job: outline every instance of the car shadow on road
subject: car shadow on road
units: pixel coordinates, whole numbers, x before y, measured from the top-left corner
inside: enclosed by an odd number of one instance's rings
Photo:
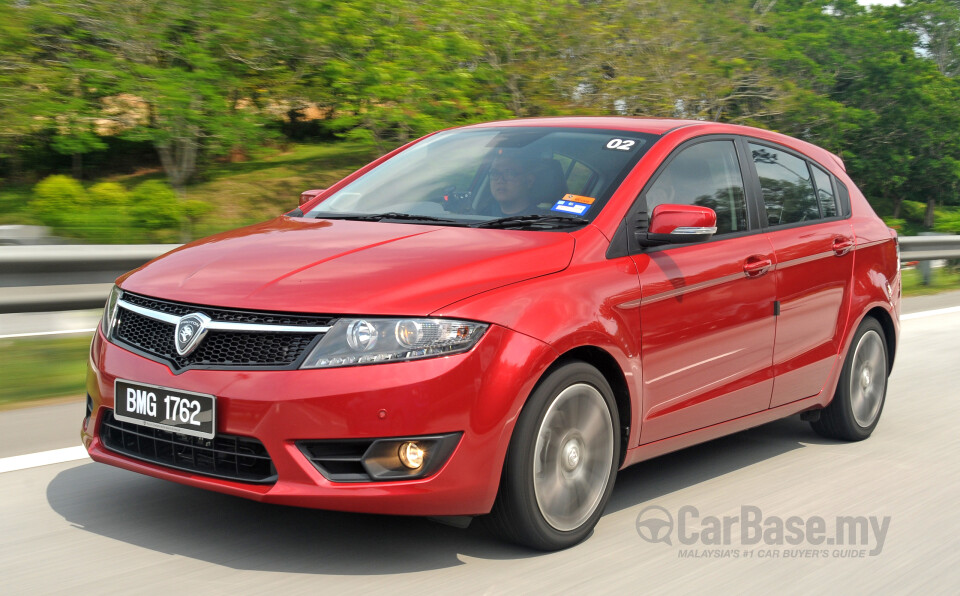
[[[138,547],[236,569],[315,574],[352,575],[400,574],[464,565],[461,556],[493,560],[530,558],[544,554],[500,542],[476,522],[465,531],[420,518],[342,513],[263,504],[151,478],[95,463],[70,468],[57,475],[47,487],[47,499],[52,509],[75,527]],[[620,473],[607,513],[637,507],[674,491],[703,482],[816,442],[807,424],[789,418],[639,464]]]

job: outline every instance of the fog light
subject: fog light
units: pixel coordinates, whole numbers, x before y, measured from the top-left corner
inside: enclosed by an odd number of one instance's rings
[[[404,466],[411,469],[418,469],[423,465],[424,451],[417,442],[408,441],[401,444],[399,448],[399,457]]]

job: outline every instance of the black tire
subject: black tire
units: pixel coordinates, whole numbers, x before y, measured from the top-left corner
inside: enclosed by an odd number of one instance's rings
[[[862,321],[855,334],[848,351],[833,399],[827,407],[823,409],[818,420],[810,422],[813,429],[823,437],[852,441],[859,441],[869,437],[878,424],[885,400],[889,370],[888,348],[884,331],[879,322],[870,316]],[[871,365],[864,362],[866,348],[877,354]],[[864,399],[869,389],[872,400]]]
[[[592,531],[601,516],[612,491],[619,462],[621,437],[617,407],[610,385],[597,369],[581,361],[572,361],[555,368],[539,383],[522,410],[509,445],[498,494],[491,513],[483,519],[492,531],[508,541],[539,550],[552,551],[567,548],[584,540]]]

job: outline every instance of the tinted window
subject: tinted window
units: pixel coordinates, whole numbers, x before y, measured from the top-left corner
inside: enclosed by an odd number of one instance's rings
[[[567,187],[570,192],[583,195],[589,193],[589,184],[594,178],[594,172],[582,163],[576,162],[567,175]]]
[[[851,214],[850,202],[850,198],[848,190],[844,184],[838,180],[837,182],[842,214],[845,218]]]
[[[685,149],[673,159],[646,192],[646,202],[649,213],[655,206],[663,204],[679,204],[709,207],[717,213],[718,234],[747,230],[747,215],[743,184],[734,143],[730,141],[710,141],[697,144]]]
[[[834,217],[837,215],[836,198],[834,194],[829,174],[818,167],[811,164],[816,186],[817,195],[820,206],[821,213],[824,218]]]
[[[781,225],[820,219],[820,212],[807,166],[805,161],[787,153],[767,146],[751,144],[750,148],[760,181],[767,218],[769,225]]]
[[[626,175],[647,149],[653,135],[621,131],[517,126],[498,128],[461,129],[437,133],[391,158],[352,182],[313,208],[306,216],[321,218],[328,216],[398,213],[442,218],[456,224],[469,225],[504,216],[525,215],[576,215],[591,219],[598,213]]]

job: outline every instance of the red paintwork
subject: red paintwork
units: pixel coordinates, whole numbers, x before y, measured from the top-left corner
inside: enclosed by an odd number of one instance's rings
[[[657,205],[651,212],[649,226],[649,234],[669,234],[679,227],[716,227],[716,213],[711,209],[704,207],[689,205],[665,205]]]
[[[856,325],[871,311],[891,326],[895,348],[901,292],[893,234],[874,213],[835,155],[803,142],[759,129],[704,122],[618,118],[561,118],[483,124],[478,126],[564,126],[662,133],[590,225],[574,231],[544,232],[461,228],[285,217],[189,244],[119,279],[123,289],[172,300],[227,307],[335,314],[445,316],[488,322],[491,327],[474,349],[465,354],[417,361],[325,370],[269,371],[189,370],[175,376],[165,365],[137,356],[97,336],[92,346],[87,386],[96,414],[83,428],[83,440],[93,459],[161,478],[267,502],[355,511],[423,515],[475,515],[491,509],[515,421],[535,384],[551,365],[571,355],[599,365],[622,396],[621,420],[629,424],[624,465],[829,403]],[[852,216],[848,219],[607,258],[607,251],[631,205],[660,163],[683,142],[707,134],[741,135],[779,143],[815,160],[842,181],[851,192]],[[274,460],[280,480],[274,486],[255,486],[198,476],[138,462],[105,451],[95,431],[98,418],[113,405],[114,377],[217,395],[219,432],[259,437]],[[341,484],[326,481],[293,445],[297,439],[406,436],[462,431],[462,441],[442,470],[423,480]],[[388,155],[305,202],[305,211],[380,162]],[[670,227],[695,225],[688,216],[654,211],[654,219]],[[774,317],[774,301],[781,302],[780,317]]]
[[[852,225],[847,219],[835,222],[767,233],[777,254],[778,262],[776,268],[777,291],[781,306],[774,350],[774,372],[777,377],[770,405],[775,406],[818,394],[823,388],[829,372],[837,362],[842,334],[842,324],[846,321],[854,256],[853,252],[836,253],[833,248],[839,239],[853,242]]]
[[[351,313],[370,315],[424,315],[464,297],[534,277],[555,273],[569,265],[575,240],[566,234],[400,224],[394,225],[344,220],[310,220],[299,218],[281,217],[271,221],[200,240],[180,248],[120,278],[122,288],[135,292],[185,302],[231,307],[300,312]],[[441,250],[444,259],[432,258]]]
[[[774,252],[766,235],[756,234],[703,246],[692,245],[634,256],[640,274],[643,298],[640,307],[640,327],[634,331],[640,335],[643,347],[641,363],[644,371],[642,444],[756,412],[768,407],[773,380],[771,365],[772,348],[777,322],[773,314],[773,303],[776,299],[776,282],[772,275],[748,276],[743,269],[751,258],[773,259]]]
[[[311,201],[327,189],[310,189],[302,192],[300,196],[299,202],[299,206],[302,206]]]

